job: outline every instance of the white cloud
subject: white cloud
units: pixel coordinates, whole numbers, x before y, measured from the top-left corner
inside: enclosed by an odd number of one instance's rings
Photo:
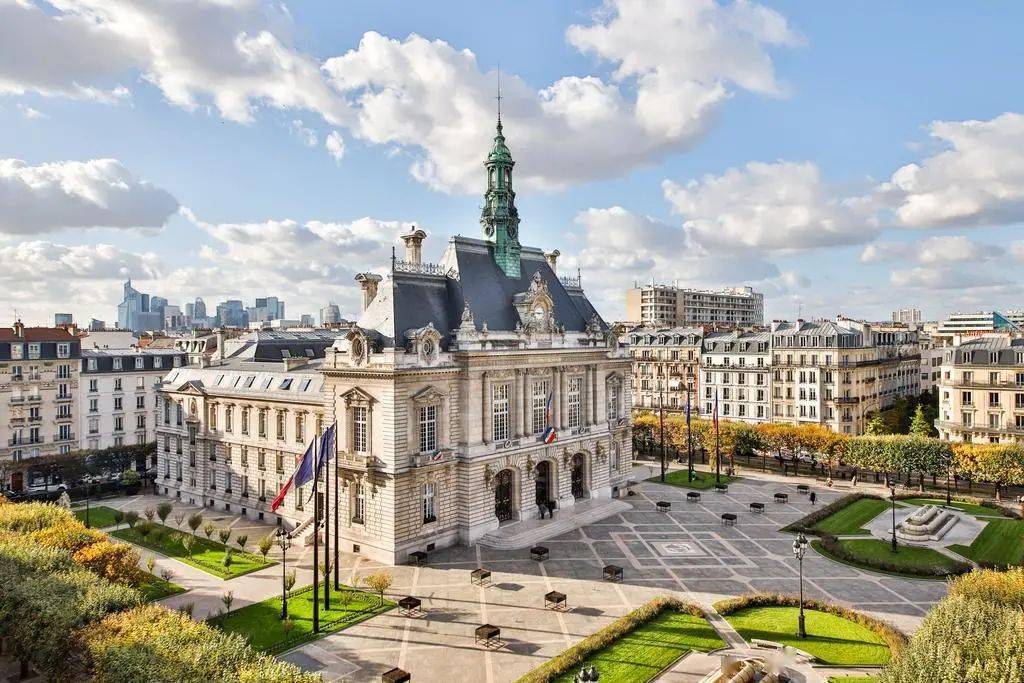
[[[308,147],[315,147],[318,142],[318,137],[316,131],[310,128],[306,127],[302,120],[296,119],[291,121],[289,128],[291,132],[299,138],[302,143]]]
[[[18,108],[21,112],[22,116],[27,120],[35,120],[48,119],[49,116],[38,110],[26,105],[19,103]]]
[[[891,180],[878,188],[879,200],[893,208],[896,222],[905,228],[925,228],[947,226],[989,225],[1024,221],[1024,114],[1006,113],[988,121],[935,121],[930,126],[931,136],[948,148],[921,161],[903,166],[892,175]]]
[[[31,234],[67,227],[160,228],[178,208],[178,201],[167,192],[137,178],[116,159],[97,159],[84,162],[66,161],[31,166],[19,159],[0,159],[0,233]]]
[[[811,162],[800,163],[780,161],[775,163],[750,162],[742,168],[733,168],[718,176],[708,175],[683,185],[667,180],[663,182],[663,191],[674,212],[683,215],[684,229],[692,241],[712,251],[733,251],[743,248],[779,252],[864,243],[874,238],[880,231],[871,216],[862,211],[857,203],[834,198],[821,180],[817,167]]]
[[[1009,280],[995,270],[964,267],[956,267],[944,264],[928,267],[922,266],[904,270],[892,271],[890,278],[891,284],[898,287],[917,288],[928,290],[946,290],[950,289],[965,290],[1000,286],[1011,284]]]
[[[1002,247],[975,241],[963,236],[940,236],[909,242],[887,243],[880,242],[867,245],[860,256],[863,263],[901,260],[922,264],[982,262],[1002,256],[1005,252]]]
[[[340,163],[344,156],[346,150],[344,138],[337,130],[332,130],[325,140],[325,146],[328,152],[336,163]]]

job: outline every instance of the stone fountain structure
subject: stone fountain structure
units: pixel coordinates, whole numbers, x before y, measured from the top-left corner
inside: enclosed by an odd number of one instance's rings
[[[961,517],[947,509],[929,504],[921,507],[896,525],[896,535],[897,539],[913,544],[918,543],[922,544],[941,540],[958,522]]]

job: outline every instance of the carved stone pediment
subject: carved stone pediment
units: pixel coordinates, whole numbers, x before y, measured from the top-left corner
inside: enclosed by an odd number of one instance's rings
[[[413,402],[419,404],[428,404],[438,402],[445,398],[445,394],[433,386],[431,385],[422,389],[411,397]]]
[[[357,387],[355,387],[341,394],[341,398],[348,404],[361,404],[374,403],[375,399],[369,394]]]

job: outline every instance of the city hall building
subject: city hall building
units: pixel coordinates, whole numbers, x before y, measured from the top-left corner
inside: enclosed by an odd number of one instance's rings
[[[410,552],[464,543],[514,544],[527,541],[543,506],[555,506],[554,524],[585,523],[620,510],[626,504],[612,500],[631,471],[630,390],[631,358],[585,295],[579,278],[557,276],[558,253],[520,245],[512,161],[499,120],[496,137],[485,162],[486,186],[480,238],[452,237],[437,264],[421,260],[426,233],[417,229],[403,236],[406,254],[384,275],[366,272],[355,277],[363,292],[363,313],[330,347],[307,358],[265,360],[273,365],[231,372],[230,389],[247,389],[248,420],[266,420],[246,429],[276,440],[272,419],[284,428],[278,448],[273,441],[262,446],[281,470],[263,478],[257,496],[248,487],[255,470],[243,470],[241,444],[225,448],[223,431],[227,426],[222,394],[216,363],[235,363],[230,355],[202,370],[191,370],[165,383],[167,441],[161,444],[160,457],[169,463],[161,472],[167,493],[240,512],[239,491],[248,491],[244,506],[246,515],[270,517],[269,501],[290,473],[299,450],[297,413],[308,415],[303,424],[315,431],[338,422],[338,468],[330,468],[331,488],[339,494],[339,547],[387,563],[404,562]],[[306,529],[311,513],[297,494],[276,512],[285,526]],[[256,369],[271,373],[269,391],[261,391]],[[193,479],[192,470],[211,470],[216,474]],[[252,468],[252,451],[246,448],[247,468]]]

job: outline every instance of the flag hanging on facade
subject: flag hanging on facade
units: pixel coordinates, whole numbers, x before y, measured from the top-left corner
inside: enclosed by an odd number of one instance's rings
[[[549,393],[545,409],[547,426],[543,434],[542,439],[543,443],[548,444],[552,443],[557,439],[557,433],[553,426],[553,393]]]
[[[320,439],[320,460],[322,465],[332,458],[333,459],[336,449],[337,422],[326,429]]]
[[[310,443],[302,457],[302,459],[295,471],[293,485],[298,488],[313,480],[316,455],[315,446],[317,440],[315,437]]]
[[[271,503],[271,510],[272,512],[282,505],[288,493],[293,486],[301,486],[305,481],[295,484],[296,476],[303,469],[307,462],[312,460],[312,442],[309,448],[300,456],[297,459],[297,465],[295,469]]]

